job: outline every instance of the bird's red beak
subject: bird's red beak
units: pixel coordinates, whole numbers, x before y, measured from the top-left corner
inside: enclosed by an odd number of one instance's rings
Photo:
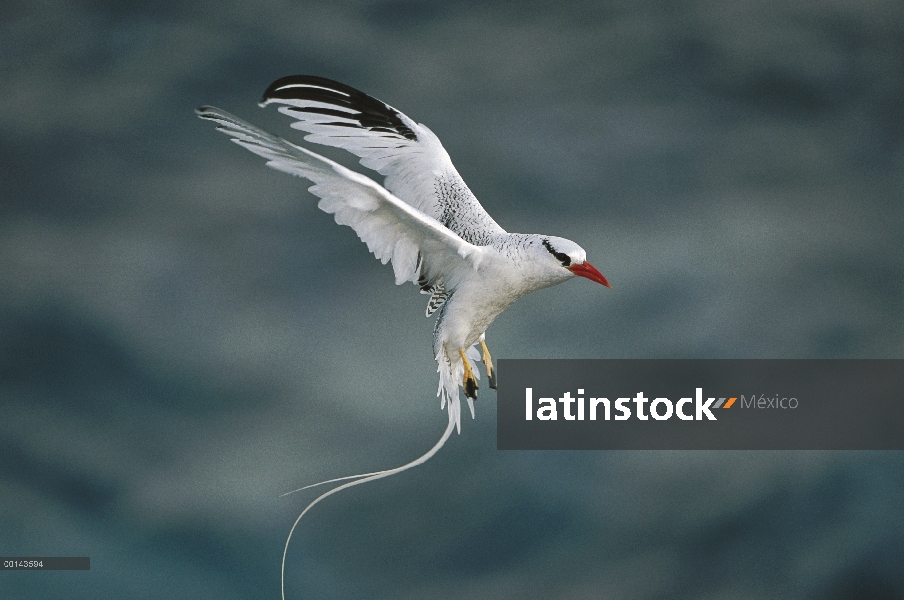
[[[584,263],[572,265],[566,268],[575,275],[584,277],[601,284],[608,288],[611,288],[611,286],[605,277],[594,267],[590,263],[585,261]]]

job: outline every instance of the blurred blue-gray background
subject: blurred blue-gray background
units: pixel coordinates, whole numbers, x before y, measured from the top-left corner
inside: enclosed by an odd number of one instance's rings
[[[904,357],[904,5],[899,0],[435,2],[417,0],[223,3],[8,0],[0,12],[0,555],[90,555],[91,572],[0,573],[0,598],[278,598],[280,553],[290,524],[313,494],[278,495],[321,479],[401,465],[431,447],[443,429],[424,298],[410,285],[399,287],[354,235],[317,210],[304,182],[271,170],[192,114],[197,104],[212,103],[298,142],[287,118],[255,105],[268,83],[287,74],[317,74],[350,84],[395,106],[437,133],[466,181],[491,214],[509,231],[540,232],[576,239],[615,287],[609,291],[581,279],[530,295],[502,315],[488,333],[496,358]],[[303,520],[287,556],[289,598],[904,599],[904,458],[901,453],[759,452],[496,452],[494,392],[482,390],[476,414],[433,460],[416,470],[332,497]]]

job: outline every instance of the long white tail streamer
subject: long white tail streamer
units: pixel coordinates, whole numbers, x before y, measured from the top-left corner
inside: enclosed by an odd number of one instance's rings
[[[351,479],[355,480],[338,486],[320,495],[305,508],[298,517],[291,528],[286,541],[282,558],[281,573],[281,592],[282,600],[285,600],[285,562],[290,541],[297,526],[305,514],[314,506],[326,497],[345,489],[361,484],[394,475],[424,463],[432,457],[447,441],[456,425],[456,420],[453,415],[454,411],[448,410],[449,422],[445,431],[439,440],[433,447],[420,457],[411,462],[396,468],[370,473],[348,476],[325,481],[310,485],[295,491],[306,489],[333,482]],[[287,492],[284,496],[295,492]]]
[[[292,491],[281,494],[279,497],[283,497],[308,489],[335,482],[361,478],[382,473],[382,471],[346,476],[323,481],[305,486]]]

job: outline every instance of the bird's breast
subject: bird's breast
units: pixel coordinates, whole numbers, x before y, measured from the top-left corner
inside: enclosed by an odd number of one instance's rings
[[[498,316],[518,299],[533,289],[518,273],[516,269],[507,268],[503,262],[490,259],[486,262],[470,277],[457,286],[443,313],[440,334],[443,342],[454,348],[464,348],[472,345]]]

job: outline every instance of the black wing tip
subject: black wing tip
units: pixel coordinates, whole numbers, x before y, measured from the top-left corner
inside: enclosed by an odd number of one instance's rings
[[[346,94],[365,94],[356,89],[331,79],[312,75],[291,75],[279,79],[270,84],[262,95],[259,105],[264,107],[270,100],[291,97],[291,93],[280,93],[282,89],[287,86],[310,85],[329,89]]]
[[[310,75],[294,75],[281,78],[269,85],[258,105],[265,108],[270,102],[290,101],[303,99],[332,104],[343,109],[342,112],[333,112],[328,109],[307,109],[306,112],[329,114],[358,121],[361,127],[374,131],[393,134],[410,141],[418,141],[418,134],[405,124],[403,115],[387,104],[352,87],[327,78]],[[356,111],[355,115],[346,114],[346,110]]]

